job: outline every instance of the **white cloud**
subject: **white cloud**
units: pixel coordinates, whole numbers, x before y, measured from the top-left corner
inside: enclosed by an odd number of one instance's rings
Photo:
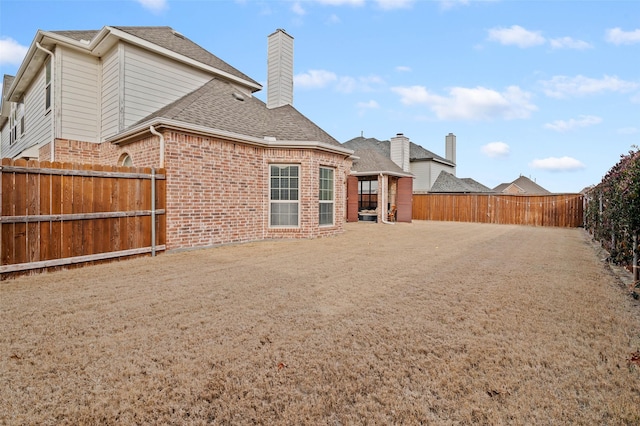
[[[566,156],[562,157],[551,157],[543,159],[535,159],[530,163],[530,167],[536,169],[540,169],[555,172],[574,171],[584,169],[585,165],[577,159],[571,157]]]
[[[344,77],[340,77],[337,85],[336,90],[343,93],[363,92],[367,92],[375,90],[375,87],[384,84],[384,80],[377,76],[372,76],[360,77],[356,78],[347,76],[342,76]]]
[[[406,66],[397,66],[395,69],[396,71],[401,72],[410,72],[413,70],[410,67]]]
[[[554,121],[551,123],[547,123],[543,126],[548,129],[553,130],[560,132],[564,132],[572,130],[576,128],[587,127],[598,124],[602,122],[602,118],[596,116],[586,115],[582,115],[579,119],[559,120]]]
[[[370,100],[367,102],[359,102],[356,106],[360,109],[377,109],[380,107],[378,103],[374,100]]]
[[[22,62],[28,50],[28,47],[20,45],[18,42],[10,38],[0,38],[0,65],[20,65]]]
[[[426,105],[433,111],[440,120],[489,120],[498,118],[507,119],[528,118],[532,112],[538,108],[530,102],[531,95],[516,86],[511,86],[501,93],[484,87],[469,88],[457,87],[450,89],[448,96],[442,96],[430,93],[424,86],[412,86],[410,87],[392,87],[392,91],[400,95],[402,103],[406,105]]]
[[[640,87],[639,83],[622,80],[615,76],[605,76],[600,79],[590,78],[580,75],[574,77],[562,76],[556,76],[549,80],[541,82],[544,88],[544,92],[547,96],[560,99],[572,96],[581,96],[595,94],[605,92],[616,92],[625,93],[635,90]]]
[[[301,3],[297,1],[295,2],[294,2],[291,8],[292,12],[297,15],[302,16],[306,14],[306,12]]]
[[[580,40],[576,40],[570,37],[562,37],[560,38],[552,39],[549,41],[552,48],[557,49],[569,49],[584,50],[589,49],[593,47],[590,43]]]
[[[447,10],[459,5],[467,5],[469,4],[469,0],[440,0],[441,8]]]
[[[335,14],[333,14],[329,16],[326,23],[330,25],[338,24],[341,23],[341,19]]]
[[[625,44],[631,44],[640,43],[640,28],[633,31],[624,31],[618,27],[619,28],[607,29],[605,39],[610,43],[618,45]]]
[[[331,83],[339,80],[335,73],[329,71],[323,70],[311,70],[306,73],[300,74],[294,76],[294,87],[299,88],[321,88],[325,87]]]
[[[145,8],[157,13],[162,11],[168,8],[168,5],[167,0],[135,0]]]
[[[411,8],[415,0],[376,0],[376,2],[380,8],[386,10]]]
[[[488,39],[491,41],[496,41],[504,45],[515,45],[521,48],[531,47],[543,44],[547,41],[545,39],[538,31],[530,31],[518,25],[514,25],[509,28],[496,28],[490,29]]]
[[[503,142],[491,142],[481,147],[481,151],[487,156],[491,158],[504,158],[509,156],[510,150],[509,145]]]
[[[345,5],[354,6],[361,6],[365,4],[365,0],[315,0],[316,2],[324,5],[337,6]]]

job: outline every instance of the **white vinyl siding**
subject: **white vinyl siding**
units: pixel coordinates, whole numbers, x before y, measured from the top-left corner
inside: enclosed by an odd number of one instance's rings
[[[99,90],[100,80],[100,68],[99,59],[70,50],[61,49],[56,53],[61,56],[61,66],[59,71],[62,75],[60,92],[61,96],[59,107],[61,127],[59,133],[63,139],[77,140],[91,142],[99,142],[100,94]]]
[[[22,151],[35,145],[41,146],[51,141],[51,120],[53,116],[52,112],[46,113],[45,106],[45,67],[44,63],[33,83],[26,91],[24,97],[24,106],[25,132],[15,143],[9,146],[8,120],[2,131],[2,147],[1,151],[3,157],[13,158],[19,155]]]
[[[450,166],[433,161],[415,161],[411,163],[411,172],[415,177],[413,184],[413,192],[426,192],[430,190],[442,170],[446,171],[453,174],[455,173],[455,169]]]
[[[203,85],[212,78],[206,73],[130,45],[124,45],[124,109],[125,115],[124,124],[125,128],[137,122],[163,107],[173,102]]]
[[[101,125],[101,135],[103,140],[118,133],[119,129],[119,104],[120,80],[118,55],[119,47],[115,47],[102,58],[102,77],[101,100],[102,104],[101,108],[102,112]]]

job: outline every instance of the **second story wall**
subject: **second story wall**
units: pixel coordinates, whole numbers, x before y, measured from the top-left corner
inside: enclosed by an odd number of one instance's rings
[[[161,108],[175,101],[203,85],[213,77],[209,74],[171,59],[128,44],[122,44],[124,51],[121,57],[124,59],[123,75],[120,84],[124,84],[123,91],[124,95],[123,104],[124,117],[122,130],[144,118]]]
[[[59,59],[60,66],[59,70],[61,77],[59,90],[56,90],[60,97],[59,109],[60,113],[60,129],[56,132],[58,137],[65,139],[92,142],[100,142],[100,117],[101,113],[100,102],[101,95],[100,90],[100,59],[69,49],[59,49],[56,53]]]
[[[102,73],[101,77],[102,81],[101,90],[101,119],[100,128],[102,140],[114,135],[124,126],[124,120],[121,124],[120,103],[121,94],[120,71],[120,65],[122,62],[120,59],[121,48],[117,46],[104,55],[102,59]]]
[[[2,135],[1,139],[2,147],[1,149],[2,157],[13,158],[17,156],[25,150],[34,146],[41,146],[47,143],[51,140],[51,121],[54,114],[52,107],[47,110],[45,106],[45,66],[43,66],[36,75],[32,83],[25,92],[22,101],[24,104],[24,120],[25,126],[23,135],[18,132],[17,139],[12,143],[10,143],[9,130],[10,132],[10,121],[6,122],[1,131]]]

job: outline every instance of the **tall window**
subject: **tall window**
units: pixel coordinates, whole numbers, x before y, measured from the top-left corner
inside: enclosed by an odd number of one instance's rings
[[[370,178],[361,178],[358,183],[358,192],[359,210],[376,210],[378,202],[377,196],[378,188],[378,182],[377,177],[369,179]]]
[[[334,169],[321,167],[320,169],[319,182],[319,225],[334,225]]]
[[[52,79],[51,72],[51,60],[49,60],[46,64],[46,73],[45,96],[45,112],[49,111],[51,107],[51,95],[52,97],[51,89],[52,85],[51,84],[51,77]]]
[[[299,165],[270,165],[270,226],[277,227],[295,227],[299,226]]]
[[[11,110],[9,118],[10,138],[10,145],[14,143],[23,135],[25,131],[24,112],[24,105],[23,101],[16,103],[11,103]]]

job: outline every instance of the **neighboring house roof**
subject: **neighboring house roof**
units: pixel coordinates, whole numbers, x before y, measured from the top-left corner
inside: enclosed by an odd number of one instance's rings
[[[470,178],[458,178],[452,174],[442,170],[429,192],[434,193],[493,193],[493,190]]]
[[[514,194],[551,194],[551,192],[547,190],[530,179],[524,176],[517,177],[517,179],[510,183],[503,183],[495,187],[494,191],[498,192]]]
[[[353,174],[377,174],[379,173],[395,175],[410,176],[410,174],[404,171],[389,158],[385,157],[376,150],[364,148],[357,151],[353,155],[357,157],[353,160],[352,171]]]
[[[390,154],[389,141],[380,141],[374,138],[366,138],[358,137],[342,144],[343,147],[353,150],[356,158],[353,160],[352,173],[357,174],[376,173],[381,173],[406,176],[411,176],[411,174],[406,172],[399,166],[390,159]]]
[[[129,128],[139,128],[145,123],[153,121],[167,122],[168,121],[185,123],[199,127],[224,131],[239,136],[248,136],[262,140],[303,142],[308,141],[321,142],[325,144],[345,149],[339,142],[290,105],[269,109],[264,102],[254,96],[244,94],[231,84],[218,78],[213,78],[208,83],[185,96],[139,121]]]
[[[166,26],[150,26],[146,27],[138,26],[112,26],[109,28],[114,28],[169,50],[220,70],[245,80],[258,84],[257,82],[181,34],[170,27]],[[80,30],[78,31],[52,31],[52,33],[64,36],[78,41],[85,40],[90,41],[101,31],[97,30]]]
[[[374,138],[365,138],[360,136],[343,143],[343,145],[355,151],[365,148],[373,148],[386,157],[390,158],[390,141],[388,140],[381,141]],[[453,167],[455,164],[448,160],[410,141],[410,150],[409,154],[411,162],[416,161],[420,161],[431,160],[443,163]]]

